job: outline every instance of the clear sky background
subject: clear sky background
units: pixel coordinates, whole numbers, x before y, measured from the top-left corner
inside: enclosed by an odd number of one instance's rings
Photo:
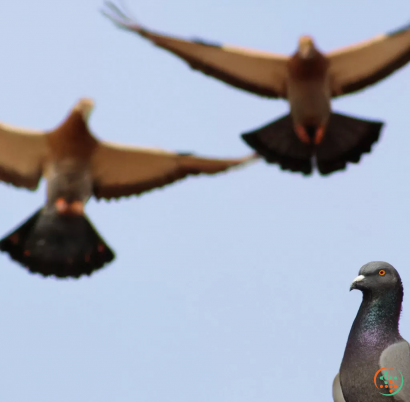
[[[0,255],[0,401],[6,402],[214,402],[331,401],[331,383],[339,368],[350,328],[361,301],[360,291],[349,293],[349,287],[362,265],[374,259],[391,262],[401,274],[405,288],[401,334],[410,341],[410,263],[410,65],[375,87],[333,102],[333,110],[361,117],[387,121],[380,141],[358,165],[350,165],[346,171],[324,178],[316,174],[309,178],[287,172],[261,161],[249,167],[212,177],[196,177],[144,195],[110,203],[91,200],[87,207],[88,215],[117,255],[115,262],[89,277],[78,280],[59,280],[32,275],[4,255]],[[190,70],[181,60],[116,27],[99,13],[102,1],[13,0],[0,4],[1,81],[0,120],[14,125],[47,130],[59,124],[80,96],[94,97],[96,104],[90,123],[93,131],[101,139],[220,157],[239,157],[251,151],[238,135],[267,123],[288,111],[286,102],[261,99]],[[148,27],[171,34],[211,40],[289,54],[294,51],[300,34],[313,34],[320,49],[327,51],[400,27],[410,21],[410,6],[407,0],[382,1],[268,0],[157,0],[153,1],[127,0],[128,8]],[[0,183],[1,234],[6,234],[35,211],[45,200],[45,183],[34,193]]]

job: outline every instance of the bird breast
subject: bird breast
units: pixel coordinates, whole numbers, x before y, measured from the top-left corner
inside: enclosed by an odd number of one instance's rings
[[[63,160],[50,162],[47,167],[45,175],[47,180],[47,202],[52,204],[59,198],[63,198],[68,202],[79,201],[86,202],[92,194],[93,185],[91,171],[89,163],[72,159],[67,159]]]
[[[288,87],[287,92],[292,116],[295,123],[303,125],[318,125],[325,124],[331,112],[329,80],[327,76],[326,76],[321,79],[309,80],[302,80],[290,78],[288,82]]]
[[[316,125],[325,124],[330,113],[330,101],[331,97],[330,90],[330,82],[328,70],[328,60],[320,53],[316,50],[313,58],[307,59],[303,59],[296,53],[290,60],[288,66],[287,95],[290,104],[291,112],[293,119],[296,124],[307,125]]]

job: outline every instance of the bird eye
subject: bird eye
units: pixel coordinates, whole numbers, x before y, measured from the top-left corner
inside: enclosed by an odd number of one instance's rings
[[[384,276],[386,272],[384,271],[386,270],[380,270],[379,273],[379,275]]]

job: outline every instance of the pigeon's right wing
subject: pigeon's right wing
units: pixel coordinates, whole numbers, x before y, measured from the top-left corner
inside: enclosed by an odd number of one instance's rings
[[[333,401],[336,402],[346,402],[343,395],[340,382],[340,376],[338,372],[333,382],[333,387],[332,391]]]
[[[18,187],[25,187],[31,190],[35,190],[42,175],[42,164],[47,154],[47,146],[46,133],[38,131],[14,127],[0,122],[0,180]]]
[[[107,10],[104,10],[104,14],[120,27],[136,33],[149,40],[155,45],[167,50],[185,60],[191,67],[237,88],[262,96],[272,98],[286,98],[287,65],[289,56],[224,45],[213,44],[195,40],[190,41],[159,34],[149,30],[136,23],[122,12],[114,4],[107,2]]]
[[[410,345],[405,340],[401,340],[403,341],[391,345],[383,351],[380,358],[379,363],[380,368],[386,367],[390,367],[401,372],[403,378],[402,383],[402,388],[397,394],[393,395],[394,401],[406,402],[410,401]]]

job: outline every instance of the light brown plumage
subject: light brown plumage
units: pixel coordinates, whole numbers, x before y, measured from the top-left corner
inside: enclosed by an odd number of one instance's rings
[[[350,46],[327,53],[326,56],[330,63],[329,72],[333,80],[332,95],[334,97],[359,91],[380,81],[407,64],[410,60],[410,25],[391,33],[379,35],[369,40]]]
[[[45,160],[47,153],[47,142],[45,133],[38,131],[32,131],[25,129],[20,129],[0,122],[0,180],[14,185],[18,187],[27,187],[28,189],[35,190],[42,175],[42,165]]]
[[[62,125],[53,130],[47,131],[36,131],[15,127],[0,123],[0,180],[21,187],[26,187],[31,190],[35,190],[42,175],[46,176],[50,164],[64,160],[88,161],[93,183],[95,194],[98,198],[115,198],[137,194],[175,182],[190,175],[205,174],[215,174],[254,159],[254,155],[233,159],[221,159],[203,158],[188,154],[182,154],[156,149],[122,145],[98,140],[92,135],[87,126],[87,117],[90,112],[91,99],[82,99],[74,108]]]
[[[175,54],[183,59],[194,68],[234,86],[262,96],[273,98],[287,98],[288,64],[290,56],[226,45],[214,44],[203,41],[191,41],[156,33],[135,22],[111,2],[106,2],[107,9],[102,12],[120,27],[136,33],[149,40],[156,45]],[[323,54],[328,61],[329,81],[332,96],[338,96],[360,90],[386,77],[410,61],[410,25],[393,32],[377,36],[361,43]],[[309,52],[309,47],[315,47],[310,37],[301,37],[298,54],[303,57],[303,47]]]
[[[107,2],[103,13],[121,28],[134,32],[147,39],[157,46],[169,51],[184,60],[193,68],[237,88],[265,97],[288,99],[290,106],[290,120],[285,117],[264,128],[263,139],[260,130],[246,134],[244,140],[270,163],[278,163],[283,169],[302,172],[309,175],[312,171],[311,157],[316,157],[318,161],[317,165],[321,174],[328,174],[344,168],[348,162],[357,163],[363,153],[370,152],[372,144],[378,140],[383,123],[356,119],[346,116],[332,114],[331,102],[332,98],[361,90],[385,78],[410,61],[410,26],[385,35],[380,35],[359,44],[327,53],[320,52],[311,37],[305,35],[300,38],[297,51],[290,56],[230,46],[181,39],[154,32],[137,23],[111,2]],[[302,142],[302,147],[298,146],[297,141]],[[325,144],[325,137],[329,137]]]
[[[130,195],[136,195],[174,182],[190,175],[205,174],[213,174],[221,172],[250,160],[254,156],[237,159],[213,159],[201,158],[190,155],[184,155],[153,149],[121,146],[101,141],[92,161],[92,168],[94,180],[94,195],[98,198],[117,198]]]

